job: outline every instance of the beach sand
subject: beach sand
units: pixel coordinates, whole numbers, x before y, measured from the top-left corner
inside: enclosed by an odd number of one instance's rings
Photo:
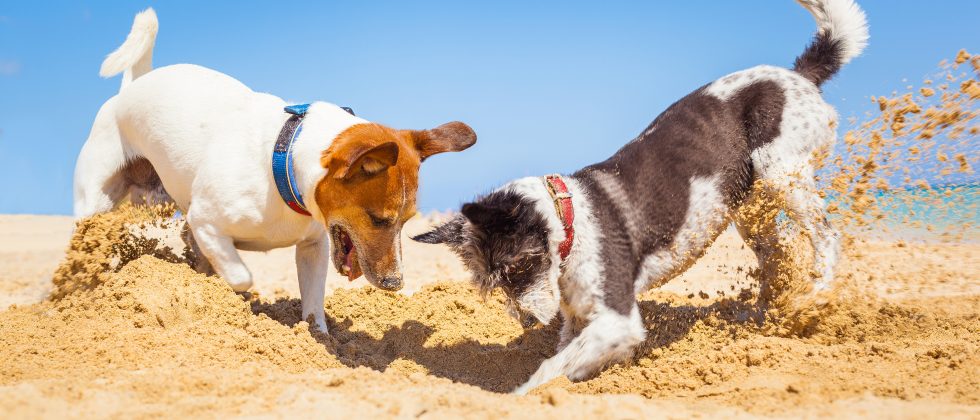
[[[129,417],[239,416],[406,417],[654,418],[704,416],[979,417],[980,409],[980,245],[973,243],[858,242],[847,247],[837,278],[849,287],[830,297],[792,329],[753,308],[752,301],[735,299],[744,290],[758,290],[751,274],[755,258],[732,231],[725,232],[696,266],[661,288],[641,295],[641,308],[649,337],[629,362],[610,367],[591,380],[573,383],[562,377],[522,397],[506,394],[555,351],[556,325],[524,331],[506,315],[499,295],[484,301],[466,285],[467,273],[444,247],[413,243],[406,237],[429,227],[429,220],[415,217],[405,228],[404,251],[406,289],[397,294],[371,289],[363,279],[351,282],[331,271],[326,306],[330,335],[313,334],[301,319],[292,250],[243,254],[255,277],[255,294],[247,302],[217,278],[196,274],[186,265],[144,255],[56,299],[46,299],[71,237],[72,221],[68,217],[6,215],[0,223],[0,418],[124,416]]]

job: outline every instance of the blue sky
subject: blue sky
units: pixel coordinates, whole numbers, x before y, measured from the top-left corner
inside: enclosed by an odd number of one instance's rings
[[[297,102],[323,100],[353,107],[361,117],[400,128],[428,128],[454,119],[469,123],[478,133],[478,144],[465,152],[434,157],[423,165],[419,205],[422,210],[449,209],[507,180],[521,176],[570,171],[604,159],[637,134],[665,107],[694,89],[722,75],[758,64],[790,65],[815,31],[811,17],[793,1],[754,0],[736,1],[689,0],[669,2],[529,2],[523,1],[449,2],[345,1],[340,2],[166,1],[155,2],[7,1],[0,4],[0,213],[70,214],[73,165],[99,106],[118,91],[119,78],[104,80],[97,75],[102,58],[123,42],[136,12],[153,5],[161,21],[154,59],[155,67],[184,62],[207,66],[233,76],[253,88]],[[920,1],[862,1],[871,26],[871,46],[825,87],[825,97],[844,117],[860,115],[872,108],[868,96],[886,94],[933,72],[937,62],[963,48],[980,53],[980,2],[971,0],[935,2],[925,9]]]

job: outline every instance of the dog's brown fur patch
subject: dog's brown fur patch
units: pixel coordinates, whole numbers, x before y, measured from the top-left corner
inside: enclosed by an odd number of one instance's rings
[[[396,244],[402,225],[416,213],[416,196],[418,188],[418,173],[421,162],[431,154],[464,150],[476,142],[475,133],[464,123],[452,122],[430,130],[397,130],[375,123],[357,124],[342,132],[322,155],[321,163],[329,172],[317,185],[315,199],[326,223],[341,223],[357,246],[358,252],[371,267],[360,267],[357,260],[354,264],[377,277],[398,274],[399,256]]]

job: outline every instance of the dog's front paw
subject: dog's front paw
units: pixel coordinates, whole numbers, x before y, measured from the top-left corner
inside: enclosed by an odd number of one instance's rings
[[[328,333],[328,329],[324,314],[325,313],[321,312],[317,314],[308,313],[303,315],[303,320],[307,322],[311,330],[322,334],[327,335]]]
[[[230,279],[225,279],[233,291],[241,293],[246,292],[252,287],[253,283],[250,277],[249,277],[232,280]]]
[[[533,384],[529,381],[518,387],[513,391],[512,392],[513,395],[525,395],[533,389],[535,388],[535,385]]]
[[[329,334],[327,325],[326,324],[323,320],[317,320],[312,326],[313,330],[314,329],[318,332],[325,335]]]

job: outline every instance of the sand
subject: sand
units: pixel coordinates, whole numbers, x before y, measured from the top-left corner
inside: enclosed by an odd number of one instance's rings
[[[334,276],[326,305],[330,335],[314,334],[301,319],[297,287],[257,276],[257,293],[247,300],[231,291],[220,279],[196,273],[185,262],[169,262],[151,255],[139,256],[93,279],[82,276],[68,294],[40,300],[54,268],[36,261],[31,269],[5,270],[0,284],[14,292],[21,283],[35,298],[0,313],[0,413],[3,417],[120,416],[279,416],[300,414],[425,417],[626,417],[879,415],[902,417],[921,415],[980,416],[980,309],[978,244],[867,243],[848,255],[840,270],[861,298],[825,303],[818,321],[795,333],[758,311],[751,300],[730,299],[738,290],[758,290],[750,273],[755,260],[733,232],[726,232],[696,266],[663,288],[643,295],[641,307],[650,336],[631,361],[611,367],[592,379],[574,384],[562,378],[521,397],[505,394],[528,377],[542,360],[552,354],[556,339],[556,325],[525,331],[507,316],[499,295],[484,301],[463,281],[467,276],[452,256],[427,246],[406,241],[406,265],[416,281],[414,294],[395,294],[353,284]],[[50,235],[35,235],[33,249],[39,254],[63,246],[72,224],[62,217],[1,216],[5,239],[20,230],[46,227]],[[264,270],[292,265],[291,254],[249,255]],[[9,268],[26,266],[9,247],[0,254]],[[430,222],[418,217],[406,229],[406,234],[422,231]],[[103,226],[87,230],[103,239],[111,229]],[[123,218],[149,216],[127,210]],[[99,242],[76,237],[72,244]]]

